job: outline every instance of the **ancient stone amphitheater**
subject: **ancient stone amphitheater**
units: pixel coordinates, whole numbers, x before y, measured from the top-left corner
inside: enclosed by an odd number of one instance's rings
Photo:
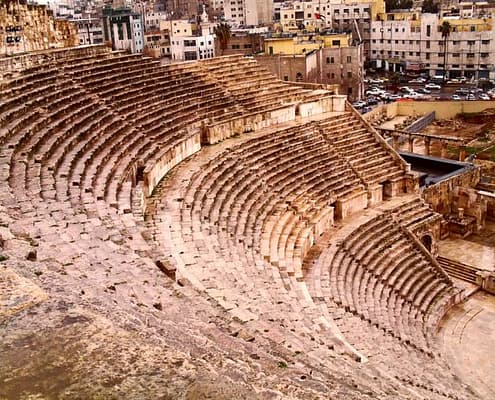
[[[41,53],[4,60],[0,110],[0,225],[2,263],[0,269],[0,398],[133,399],[278,399],[472,399],[475,393],[457,377],[443,357],[435,337],[439,321],[460,296],[448,276],[414,234],[418,227],[437,224],[439,217],[420,198],[407,165],[346,102],[344,98],[316,85],[294,85],[276,80],[251,59],[234,56],[199,62],[164,66],[146,57],[111,52],[101,46]]]

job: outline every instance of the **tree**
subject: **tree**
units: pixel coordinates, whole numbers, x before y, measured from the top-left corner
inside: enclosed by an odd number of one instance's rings
[[[422,4],[422,13],[438,13],[439,9],[439,4],[433,0],[424,0]]]
[[[443,40],[444,52],[444,68],[443,66],[444,72],[443,77],[444,81],[446,80],[447,76],[447,56],[448,38],[450,35],[452,28],[451,24],[447,21],[443,21],[443,22],[440,28],[441,35]]]
[[[390,12],[391,10],[406,9],[411,9],[413,5],[413,0],[385,0],[386,10],[386,12]]]
[[[219,46],[221,51],[222,56],[224,52],[227,48],[229,42],[231,38],[231,30],[230,26],[226,23],[219,23],[214,29],[214,33],[219,42]]]

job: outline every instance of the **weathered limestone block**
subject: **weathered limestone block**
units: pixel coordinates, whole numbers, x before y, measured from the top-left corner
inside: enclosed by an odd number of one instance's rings
[[[367,192],[363,190],[349,195],[336,201],[336,214],[337,218],[344,220],[350,215],[366,208],[368,204],[368,196]]]
[[[151,195],[155,187],[166,174],[175,166],[185,159],[201,149],[200,139],[200,133],[199,131],[172,148],[167,148],[154,165],[146,168],[143,175],[143,193],[147,196]]]
[[[368,202],[368,207],[369,207],[373,206],[382,202],[383,198],[383,187],[381,184],[377,184],[368,188],[369,197]]]
[[[345,111],[346,103],[346,99],[347,97],[343,95],[334,95],[332,98],[332,111],[337,112],[343,112]]]

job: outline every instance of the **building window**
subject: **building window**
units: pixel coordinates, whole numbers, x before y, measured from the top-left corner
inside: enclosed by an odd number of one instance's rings
[[[473,40],[468,40],[467,43],[469,46],[475,45],[475,41]]]
[[[347,77],[348,79],[352,79],[352,71],[348,71],[347,73]]]
[[[460,55],[460,53],[452,53],[452,57],[459,57]]]
[[[351,56],[347,56],[347,63],[351,63],[352,61],[352,57]]]
[[[332,40],[332,45],[335,46],[340,46],[340,40]]]
[[[488,45],[490,42],[490,40],[482,40],[482,44],[484,45]]]
[[[288,81],[289,79],[287,75],[284,76],[284,81]]]
[[[430,49],[430,41],[426,41],[426,48],[429,49]]]
[[[430,37],[431,35],[431,27],[432,26],[428,25],[426,27],[426,36]]]
[[[470,26],[470,31],[472,32],[476,31],[476,27],[474,26]]]
[[[467,58],[474,58],[475,54],[474,56],[474,53],[467,53]]]

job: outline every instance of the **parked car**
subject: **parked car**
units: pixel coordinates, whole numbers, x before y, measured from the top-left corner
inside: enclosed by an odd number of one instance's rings
[[[480,100],[490,100],[490,96],[489,98],[488,94],[484,93],[480,93],[482,94],[478,94],[480,95],[478,96]]]
[[[410,91],[410,92],[404,95],[403,98],[418,99],[423,97],[423,95],[414,91]]]
[[[451,96],[451,100],[458,101],[462,100],[461,99],[461,97],[457,94],[455,94]]]
[[[366,101],[367,105],[377,105],[378,103],[378,99],[375,97],[368,97]]]
[[[471,93],[467,95],[466,99],[469,100],[476,100],[476,96],[473,94]]]
[[[385,91],[381,89],[373,88],[369,89],[365,92],[366,96],[381,96]]]
[[[409,83],[414,84],[418,83],[421,84],[426,82],[426,79],[424,78],[419,77],[414,79],[413,79],[408,82]]]
[[[387,98],[388,101],[395,101],[402,98],[400,95],[396,94],[390,94]]]
[[[404,87],[399,87],[399,91],[402,93],[408,93],[413,92],[413,89],[412,89],[407,86],[402,86]]]
[[[441,86],[437,84],[433,83],[429,83],[425,85],[426,90],[427,89],[434,90],[440,90],[441,88]]]
[[[424,94],[430,94],[431,92],[432,91],[425,88],[420,88],[416,90],[416,92]]]
[[[352,102],[352,106],[357,109],[361,108],[366,106],[366,102],[362,101],[357,101],[353,103]]]

